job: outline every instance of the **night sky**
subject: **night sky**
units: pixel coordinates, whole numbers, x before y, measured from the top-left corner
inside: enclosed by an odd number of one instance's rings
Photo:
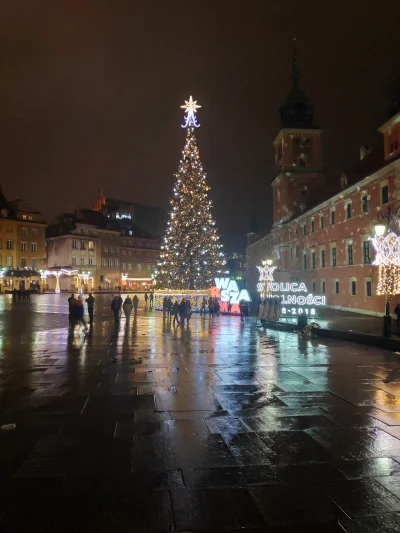
[[[0,150],[3,191],[10,200],[20,196],[44,212],[49,221],[59,213],[79,206],[91,207],[100,185],[108,196],[167,207],[184,142],[183,115],[180,107],[191,93],[201,106],[198,117],[202,127],[196,132],[201,158],[208,176],[217,224],[228,252],[244,248],[244,239],[254,209],[262,230],[266,230],[271,220],[270,182],[274,176],[272,142],[279,130],[279,110],[290,90],[292,34],[296,28],[302,87],[315,105],[317,123],[324,129],[324,160],[331,179],[338,179],[340,171],[357,160],[360,144],[373,144],[378,136],[375,129],[388,118],[389,98],[400,75],[400,33],[398,27],[400,8],[398,1],[312,0],[180,1],[92,0],[5,0],[0,7]]]

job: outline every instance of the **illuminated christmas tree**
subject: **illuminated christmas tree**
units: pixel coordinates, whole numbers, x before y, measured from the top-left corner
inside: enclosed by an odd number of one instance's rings
[[[187,128],[186,140],[175,181],[167,230],[161,245],[160,257],[156,273],[156,281],[158,289],[197,290],[207,289],[214,283],[214,277],[220,275],[225,264],[225,259],[211,212],[212,203],[208,196],[209,188],[200,158],[195,135],[195,128],[199,127],[195,114],[200,106],[191,98],[181,107],[185,109],[185,123],[182,127]]]

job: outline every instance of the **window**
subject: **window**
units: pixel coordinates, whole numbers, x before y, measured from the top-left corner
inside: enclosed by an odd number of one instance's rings
[[[336,247],[332,247],[331,250],[331,263],[332,267],[336,267],[337,262],[336,251]]]
[[[127,266],[127,270],[130,271],[132,270],[132,263],[128,263]]]
[[[293,249],[294,248],[290,247],[290,257],[292,260],[293,256]]]
[[[152,268],[150,264],[147,264],[147,269],[150,273],[152,269]]]
[[[137,270],[140,271],[141,271],[142,266],[139,262],[137,265]]]
[[[21,235],[26,235],[27,233],[27,229],[25,228],[21,228]]]
[[[322,281],[321,286],[321,290],[322,294],[325,294],[326,288],[325,281]]]
[[[347,260],[348,258],[347,264],[349,265],[353,265],[353,246],[352,244],[348,244],[347,247]]]
[[[13,232],[13,228],[11,224],[8,224],[7,227],[7,232]]]
[[[26,251],[26,247],[27,243],[25,242],[21,242],[20,245],[20,250],[22,251]]]
[[[37,250],[37,244],[35,243],[31,243],[31,252],[36,252]]]
[[[315,230],[315,223],[314,219],[311,219],[311,232],[312,234]]]
[[[126,256],[126,251],[125,250],[121,250],[121,252],[122,256]]]
[[[93,264],[93,259],[94,258],[90,257],[88,259],[88,263],[91,267]]]
[[[316,289],[316,283],[314,279],[312,282],[312,292],[315,293]]]
[[[321,251],[321,267],[324,268],[325,268],[325,251],[323,248]]]
[[[8,214],[8,210],[6,209],[1,209],[0,214],[1,217],[3,218],[7,218]]]
[[[7,240],[6,244],[6,248],[9,250],[12,250],[13,248],[13,243],[12,245],[13,241],[11,240]]]
[[[36,269],[36,265],[37,261],[36,259],[31,259],[31,267],[32,269]]]
[[[77,241],[76,239],[72,239],[72,247],[73,249],[77,249]]]
[[[101,258],[101,266],[104,267],[106,266],[106,260],[105,258]]]
[[[316,256],[315,251],[312,251],[311,254],[311,268],[314,269],[315,269],[316,265]]]
[[[297,244],[295,247],[295,257],[298,258],[299,252],[299,248]]]
[[[307,226],[304,222],[303,227],[303,235],[306,235],[307,233]]]
[[[119,265],[119,260],[117,259],[112,260],[114,261],[114,267],[118,267]]]
[[[75,266],[76,266],[77,262],[77,258],[76,257],[72,257],[72,265]]]
[[[84,229],[82,229],[80,230],[81,234],[84,234]]]
[[[330,213],[330,217],[331,225],[334,225],[335,223],[335,212],[333,209]]]
[[[363,195],[361,199],[362,209],[363,214],[368,212],[368,195]]]
[[[385,204],[388,203],[389,199],[388,190],[388,185],[384,185],[386,186],[381,187],[381,204]]]
[[[31,235],[33,236],[37,236],[38,232],[38,230],[36,229],[32,229],[31,231]]]
[[[26,258],[22,257],[20,259],[20,267],[26,267]]]
[[[335,282],[335,293],[338,294],[339,294],[340,284],[339,286],[339,282],[337,279]]]
[[[103,253],[107,253],[107,248],[104,244],[102,247],[102,251]]]
[[[128,256],[132,256],[132,252],[130,249],[128,252]]]
[[[129,235],[133,235],[133,234],[132,230],[129,230]]]
[[[108,248],[108,253],[113,253],[113,248],[114,247],[110,246]]]
[[[80,242],[80,247],[82,250],[86,249],[86,241],[82,240]]]
[[[12,261],[12,256],[7,256],[6,259],[6,266],[10,266],[9,267],[13,266]]]
[[[90,250],[94,250],[94,241],[88,241],[88,249]]]
[[[83,267],[85,264],[85,259],[86,258],[82,257],[80,259],[80,263]]]
[[[121,268],[124,273],[126,269],[126,263],[122,262],[121,264]]]
[[[118,246],[115,246],[115,250],[114,253],[117,254],[119,253],[119,249]]]
[[[346,219],[350,219],[351,217],[351,204],[350,202],[346,204]]]
[[[356,281],[357,280],[353,279],[351,281],[351,295],[355,296],[356,294]]]
[[[370,242],[368,241],[363,241],[363,263],[365,264],[369,264],[371,263],[370,254]]]
[[[371,280],[366,278],[365,283],[365,288],[366,296],[368,297],[372,297],[372,282]]]
[[[27,215],[23,214],[25,215],[22,215],[23,220],[26,220],[27,219]]]
[[[110,267],[112,266],[112,259],[107,259],[107,266]]]
[[[303,252],[303,269],[306,270],[307,268],[307,257],[305,252]]]
[[[322,214],[320,217],[320,229],[323,229],[324,227],[324,217]]]

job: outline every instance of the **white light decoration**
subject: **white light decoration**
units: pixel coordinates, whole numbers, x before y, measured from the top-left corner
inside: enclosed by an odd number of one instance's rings
[[[386,237],[379,232],[371,239],[376,251],[376,257],[372,264],[379,266],[377,290],[377,295],[388,295],[386,296],[400,294],[400,237],[391,231]]]
[[[274,280],[273,275],[274,272],[277,267],[272,265],[272,260],[264,261],[262,266],[256,266],[259,271],[259,281],[257,285],[257,291],[259,292],[262,299],[266,298],[271,296],[271,284]]]
[[[183,129],[191,126],[196,127],[200,127],[200,124],[197,123],[197,120],[195,114],[196,113],[198,108],[201,108],[201,106],[197,104],[197,101],[193,101],[192,96],[190,96],[189,101],[185,101],[185,105],[179,106],[183,109],[185,109],[185,124],[182,125]]]

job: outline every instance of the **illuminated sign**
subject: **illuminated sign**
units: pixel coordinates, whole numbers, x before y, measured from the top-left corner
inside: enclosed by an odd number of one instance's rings
[[[295,316],[300,314],[313,315],[317,314],[316,306],[320,307],[326,305],[326,297],[323,295],[315,295],[309,292],[305,283],[295,283],[289,282],[283,283],[273,282],[271,285],[272,296],[280,298],[280,316]]]
[[[238,286],[235,280],[231,280],[230,278],[215,278],[216,289],[219,289],[219,295],[222,302],[229,302],[232,304],[239,304],[240,300],[244,300],[247,302],[251,301],[248,291],[245,289],[239,290]]]
[[[116,215],[116,219],[131,219],[131,214],[125,214],[117,212]]]
[[[212,298],[217,298],[220,302],[220,313],[228,313],[228,305],[230,305],[230,312],[233,314],[240,314],[239,304],[241,300],[248,302],[252,301],[246,289],[239,289],[236,281],[229,278],[215,278],[215,286],[211,287],[210,294]]]

